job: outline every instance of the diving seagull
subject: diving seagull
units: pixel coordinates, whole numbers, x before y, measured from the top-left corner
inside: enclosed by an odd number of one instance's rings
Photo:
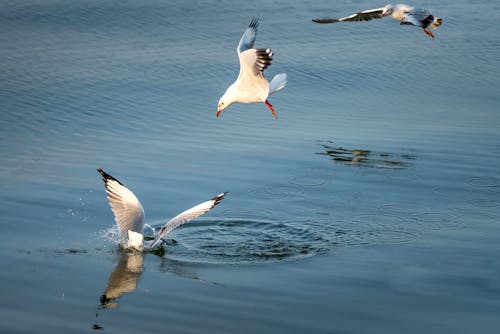
[[[237,48],[240,64],[240,71],[236,81],[229,87],[219,101],[216,115],[218,118],[222,111],[234,103],[250,103],[263,102],[270,110],[273,116],[277,119],[277,115],[273,106],[269,103],[268,99],[270,95],[284,88],[287,82],[287,77],[285,73],[277,74],[269,83],[262,72],[271,64],[273,53],[270,49],[257,49],[253,48],[259,23],[258,19],[253,18],[241,38]]]
[[[399,21],[401,25],[413,25],[422,28],[425,33],[431,38],[435,37],[429,28],[437,29],[442,23],[442,18],[433,16],[428,10],[417,8],[402,4],[394,5],[389,4],[384,7],[362,11],[339,19],[313,19],[314,22],[323,24],[330,23],[334,23],[347,21],[351,22],[356,21],[369,21],[373,19],[378,19],[389,16]]]
[[[134,248],[138,250],[155,250],[162,242],[162,238],[176,228],[206,213],[220,203],[220,202],[227,193],[222,193],[179,214],[164,224],[164,225],[151,243],[144,245],[143,241],[144,219],[144,211],[140,202],[134,194],[128,188],[115,178],[99,168],[97,170],[102,176],[105,186],[108,200],[115,217],[115,221],[119,230],[123,244],[127,248]]]

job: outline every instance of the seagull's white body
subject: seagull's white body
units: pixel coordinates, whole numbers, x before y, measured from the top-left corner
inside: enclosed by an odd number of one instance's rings
[[[386,9],[386,12],[390,12],[390,17],[391,17],[396,20],[401,21],[403,20],[404,16],[415,11],[415,8],[407,5],[401,4],[399,4],[394,6],[390,5],[386,5],[391,7],[387,7],[392,9],[392,11],[388,11],[385,6],[382,8]],[[381,17],[388,15],[386,14]]]
[[[226,193],[220,194],[207,201],[197,205],[177,215],[166,223],[150,244],[144,245],[144,211],[140,202],[134,194],[118,180],[105,172],[101,168],[97,170],[102,176],[105,186],[108,200],[115,217],[115,221],[120,232],[123,245],[127,248],[133,248],[140,251],[145,250],[155,250],[162,242],[162,238],[172,230],[204,214],[212,209],[222,200]]]
[[[286,74],[283,73],[276,75],[270,83],[264,76],[263,71],[270,65],[273,54],[270,49],[254,49],[253,47],[256,37],[258,23],[258,19],[253,19],[241,38],[237,48],[240,64],[240,72],[235,82],[229,86],[225,93],[219,101],[218,105],[217,118],[222,111],[234,103],[251,103],[262,102],[266,104],[276,118],[277,116],[272,105],[268,101],[268,97],[273,93],[285,87],[286,83]]]
[[[433,33],[428,28],[430,27],[436,30],[442,23],[442,18],[435,17],[427,10],[401,4],[393,5],[389,4],[383,7],[363,11],[344,17],[337,19],[314,19],[313,21],[317,23],[333,23],[350,21],[348,22],[366,21],[383,18],[384,17],[389,16],[398,21],[403,25],[414,25],[422,28],[423,30],[429,37],[434,38]]]

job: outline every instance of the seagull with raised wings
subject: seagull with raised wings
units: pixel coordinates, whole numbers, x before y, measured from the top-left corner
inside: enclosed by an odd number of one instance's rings
[[[399,21],[401,25],[413,25],[422,28],[423,30],[429,37],[434,38],[434,34],[428,29],[430,28],[437,29],[442,23],[442,18],[433,16],[428,10],[417,8],[402,4],[394,5],[389,4],[384,7],[362,11],[348,16],[337,19],[313,19],[313,22],[325,24],[329,23],[346,22],[369,21],[374,19],[378,19],[389,16]]]
[[[125,248],[133,248],[139,250],[154,250],[162,244],[163,237],[176,228],[206,213],[216,206],[222,200],[226,193],[222,193],[179,214],[165,223],[159,232],[151,243],[145,245],[143,241],[144,221],[144,211],[140,202],[134,194],[124,185],[118,180],[101,169],[96,169],[102,176],[105,186],[108,200],[115,217],[115,221],[120,233],[121,239]]]
[[[273,116],[277,119],[277,115],[273,107],[268,100],[269,96],[285,87],[287,81],[287,77],[285,73],[277,74],[270,83],[264,76],[263,72],[271,63],[273,55],[271,49],[257,49],[253,48],[259,23],[258,19],[254,18],[242,36],[237,48],[240,64],[240,71],[236,81],[229,87],[219,101],[216,115],[218,118],[222,111],[234,103],[250,103],[263,102],[270,110]]]

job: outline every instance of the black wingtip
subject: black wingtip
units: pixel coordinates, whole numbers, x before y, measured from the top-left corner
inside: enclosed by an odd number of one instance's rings
[[[97,170],[101,175],[104,181],[112,180],[117,182],[122,185],[123,185],[120,181],[115,178],[104,171],[103,169],[99,168]]]
[[[321,24],[325,24],[336,23],[340,21],[337,19],[321,19],[317,18],[319,19],[312,19],[313,22]]]
[[[271,64],[273,56],[273,52],[269,49],[257,49],[256,52],[257,56],[257,60],[255,64],[256,67],[259,72],[262,72]]]
[[[257,31],[257,30],[259,23],[259,18],[253,17],[249,25],[249,29],[250,28],[255,31]]]
[[[213,207],[214,205],[214,207],[219,204],[222,200],[228,193],[229,192],[224,192],[210,199],[214,201]]]

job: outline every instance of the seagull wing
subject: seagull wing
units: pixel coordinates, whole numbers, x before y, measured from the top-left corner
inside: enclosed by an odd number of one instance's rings
[[[260,21],[256,18],[252,18],[251,22],[241,38],[237,48],[238,55],[245,51],[253,48],[254,43],[256,39],[256,35],[259,22]]]
[[[263,74],[263,71],[271,64],[273,53],[270,49],[250,49],[245,51],[239,55],[240,64],[240,68],[239,79],[247,75],[256,76]]]
[[[144,211],[142,205],[134,194],[119,181],[101,169],[96,170],[101,174],[105,185],[108,201],[115,216],[115,220],[123,239],[127,237],[127,232],[130,230],[138,233],[143,234],[144,220]]]
[[[401,24],[412,25],[424,28],[428,27],[434,20],[434,16],[427,10],[421,9],[416,9],[412,11],[407,13],[402,17]]]
[[[214,197],[207,201],[197,205],[181,213],[173,218],[169,221],[161,228],[160,232],[151,245],[149,249],[154,249],[160,243],[162,238],[171,231],[180,226],[206,213],[219,204],[219,203],[227,193],[223,193]]]
[[[405,14],[401,20],[401,25],[412,25],[420,27],[422,26],[422,22],[413,15],[408,13],[406,14]]]
[[[257,18],[253,18],[249,26],[245,31],[240,41],[237,49],[240,62],[240,71],[238,79],[243,80],[245,76],[251,77],[260,75],[271,63],[273,54],[270,49],[254,49],[253,47],[256,37],[257,29],[259,22]]]
[[[342,18],[336,19],[314,19],[311,21],[318,23],[325,24],[330,23],[334,23],[347,21],[351,22],[364,21],[369,21],[375,19],[379,19],[383,17],[381,15],[383,11],[383,8],[375,8],[377,9],[372,9],[359,12]]]
[[[418,20],[423,21],[429,20],[429,18],[432,18],[431,22],[433,19],[433,17],[430,12],[426,9],[415,8],[412,13],[411,11],[410,14],[414,16],[418,19]]]

